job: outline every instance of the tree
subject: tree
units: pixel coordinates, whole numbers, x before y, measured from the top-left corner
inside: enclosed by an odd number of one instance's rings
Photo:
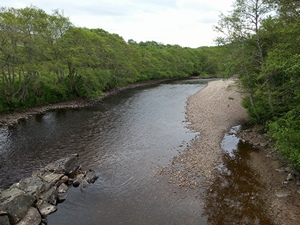
[[[256,87],[261,84],[261,82],[269,86],[269,81],[267,77],[265,77],[264,81],[259,80],[259,74],[263,67],[265,55],[264,46],[259,32],[263,21],[267,19],[274,8],[264,0],[237,0],[233,6],[234,8],[228,17],[221,13],[219,25],[215,27],[217,31],[221,32],[223,35],[216,40],[223,45],[228,45],[231,49],[233,63],[231,63],[234,72],[239,75],[240,81],[242,85],[248,93],[248,99],[245,100],[245,105],[249,110],[251,116],[256,119],[260,118],[262,108],[256,102]],[[272,100],[269,93],[268,101],[269,111],[273,112]]]

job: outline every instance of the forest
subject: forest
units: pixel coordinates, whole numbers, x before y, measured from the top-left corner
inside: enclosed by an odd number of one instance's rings
[[[69,19],[58,10],[54,10],[50,16],[44,10],[32,6],[21,9],[11,8],[0,8],[0,64],[1,68],[0,93],[0,111],[5,112],[17,109],[81,98],[96,99],[102,96],[103,92],[132,83],[149,80],[167,78],[177,78],[195,75],[203,77],[210,76],[217,76],[217,66],[214,62],[218,53],[215,49],[205,48],[206,47],[196,49],[186,48],[176,45],[167,45],[153,41],[149,41],[137,43],[133,40],[126,41],[117,34],[112,34],[102,29],[90,29],[73,26]]]
[[[293,0],[236,0],[233,5],[233,10],[225,14],[220,14],[219,22],[215,28],[219,33],[218,44],[226,47],[228,51],[226,54],[231,57],[227,64],[231,74],[237,74],[241,85],[246,96],[243,102],[244,107],[248,110],[250,121],[254,124],[260,124],[263,128],[274,141],[276,149],[293,165],[299,168],[300,164],[300,55],[300,2]]]
[[[263,128],[274,141],[277,150],[296,167],[300,167],[300,34],[300,2],[295,0],[235,0],[231,11],[220,15],[219,21],[214,30],[219,31],[219,36],[216,40],[217,45],[209,47],[190,48],[148,41],[138,43],[133,40],[126,41],[117,34],[112,34],[102,29],[92,29],[76,27],[58,10],[53,10],[52,14],[48,14],[43,10],[32,6],[21,9],[0,7],[0,65],[1,69],[0,90],[0,112],[8,112],[17,109],[81,98],[98,99],[106,91],[140,81],[168,78],[178,78],[192,76],[198,76],[202,78],[213,77],[224,77],[237,76],[245,96],[243,105],[248,111],[251,124],[260,124]]]

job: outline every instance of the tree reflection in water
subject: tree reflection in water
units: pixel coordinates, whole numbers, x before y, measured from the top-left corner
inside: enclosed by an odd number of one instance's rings
[[[264,201],[260,196],[260,192],[265,187],[260,182],[257,174],[247,165],[250,157],[250,152],[255,150],[252,145],[239,141],[237,150],[234,155],[225,153],[223,157],[223,164],[219,166],[219,173],[212,185],[208,188],[204,198],[205,206],[203,216],[207,216],[208,220],[208,224],[215,225],[239,224],[264,225],[272,225],[274,224],[266,214],[266,205]]]

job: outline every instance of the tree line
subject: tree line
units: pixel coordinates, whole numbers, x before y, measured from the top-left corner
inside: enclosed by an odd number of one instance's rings
[[[178,45],[170,45],[149,41],[137,43],[133,40],[126,41],[117,34],[112,34],[102,29],[92,29],[76,27],[59,10],[55,10],[49,15],[44,10],[32,6],[20,9],[0,7],[0,66],[1,70],[0,89],[0,112],[39,105],[64,101],[79,98],[100,98],[104,91],[136,82],[154,79],[185,77],[193,75],[205,77],[218,75],[217,65],[218,51],[207,48],[184,48]]]
[[[228,64],[227,70],[234,74],[238,74],[240,83],[246,94],[243,104],[247,109],[250,116],[251,122],[264,125],[269,134],[275,141],[275,148],[279,150],[291,163],[298,167],[300,166],[300,51],[300,5],[299,1],[293,0],[235,0],[232,10],[227,15],[221,14],[216,30],[220,32],[218,43],[227,48]]]

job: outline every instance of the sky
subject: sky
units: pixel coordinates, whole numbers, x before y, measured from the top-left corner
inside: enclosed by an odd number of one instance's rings
[[[155,41],[159,43],[175,45],[176,44],[181,46],[194,48],[202,46],[210,46],[215,45],[214,40],[217,36],[217,33],[213,31],[213,26],[217,25],[221,12],[225,14],[231,9],[233,0],[50,0],[0,0],[0,6],[18,8],[22,8],[33,5],[39,8],[50,14],[56,9],[63,11],[64,16],[68,17],[73,24],[78,27],[95,28],[101,28],[111,33],[115,33],[123,37],[126,41],[132,39],[138,42],[145,41]]]

